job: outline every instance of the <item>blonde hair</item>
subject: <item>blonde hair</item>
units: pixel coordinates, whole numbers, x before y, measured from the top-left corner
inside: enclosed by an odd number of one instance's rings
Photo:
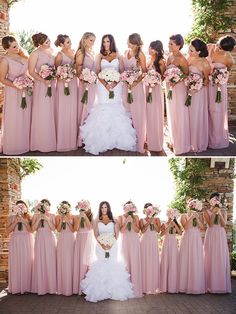
[[[136,45],[135,54],[135,58],[137,61],[137,65],[141,64],[140,63],[139,53],[141,52],[141,47],[142,49],[143,42],[140,35],[138,33],[134,33],[128,36],[130,37],[128,39],[131,44]]]
[[[85,32],[82,37],[79,43],[78,49],[77,50],[75,54],[75,60],[76,62],[76,57],[78,52],[81,51],[81,52],[83,56],[83,60],[85,55],[86,50],[85,41],[86,40],[91,36],[95,38],[96,38],[95,34],[91,32]]]

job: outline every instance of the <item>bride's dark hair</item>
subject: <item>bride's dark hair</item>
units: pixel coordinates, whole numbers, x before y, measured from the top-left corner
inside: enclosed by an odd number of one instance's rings
[[[100,53],[105,56],[107,55],[107,54],[104,47],[103,42],[105,38],[108,38],[110,42],[110,54],[114,52],[116,53],[117,51],[116,45],[114,37],[110,34],[107,34],[103,36],[101,42]]]
[[[112,222],[114,222],[113,213],[112,215],[111,207],[109,203],[110,202],[104,201],[102,201],[99,205],[99,220],[102,220],[102,206],[105,204],[107,207],[107,215]]]

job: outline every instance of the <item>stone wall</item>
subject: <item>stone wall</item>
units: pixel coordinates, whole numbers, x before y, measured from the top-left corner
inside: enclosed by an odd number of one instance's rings
[[[9,240],[6,234],[6,224],[8,215],[10,209],[20,197],[21,195],[20,179],[19,172],[19,159],[15,158],[0,158],[0,282],[6,282],[8,277],[8,244]]]

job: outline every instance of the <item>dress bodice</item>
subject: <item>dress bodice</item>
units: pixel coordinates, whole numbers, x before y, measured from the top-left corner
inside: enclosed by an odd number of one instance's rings
[[[74,64],[74,60],[73,60],[61,51],[62,57],[62,65],[69,64]]]
[[[113,222],[109,222],[109,223],[105,225],[104,223],[100,222],[98,222],[98,229],[99,235],[106,234],[108,233],[113,235],[113,236],[115,235],[114,230],[114,224]]]
[[[38,50],[38,59],[36,64],[36,68],[37,72],[39,72],[42,65],[47,64],[50,66],[54,66],[54,60],[55,60],[54,56],[48,54],[48,53]]]
[[[126,53],[124,57],[124,69],[127,70],[139,69],[139,67],[137,65],[137,60],[134,56],[130,58],[128,58],[128,53]]]
[[[86,53],[84,57],[83,64],[82,68],[85,69],[83,68],[87,68],[93,71],[95,71],[95,62],[94,58],[90,55]]]
[[[109,62],[108,60],[104,59],[101,60],[101,70],[109,68],[111,68],[117,71],[119,71],[119,60],[117,58],[113,59],[113,60]]]
[[[23,64],[19,62],[5,56],[4,58],[7,60],[8,64],[8,69],[7,78],[11,81],[13,81],[18,77],[26,74],[28,67],[28,61],[27,61]]]
[[[202,71],[199,70],[196,66],[190,65],[189,68],[189,72],[192,73],[199,74],[202,78],[203,74]]]

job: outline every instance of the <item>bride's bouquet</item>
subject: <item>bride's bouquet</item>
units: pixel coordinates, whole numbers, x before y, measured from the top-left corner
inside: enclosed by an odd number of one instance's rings
[[[188,95],[185,104],[186,106],[190,106],[191,104],[192,95],[200,90],[203,86],[203,79],[199,74],[195,73],[190,73],[186,79],[184,80],[185,84],[186,85],[188,90]]]
[[[202,202],[200,200],[196,199],[189,199],[187,203],[187,205],[189,209],[198,213],[202,211]],[[194,227],[197,226],[197,219],[195,218],[193,218],[192,224]]]
[[[211,80],[212,85],[217,85],[217,90],[215,102],[218,103],[220,103],[222,100],[221,85],[223,85],[228,81],[229,73],[227,69],[225,68],[214,68],[210,76],[209,77],[210,82]]]
[[[97,81],[97,75],[91,70],[87,68],[84,68],[81,73],[80,78],[86,85],[85,90],[81,99],[81,101],[83,104],[87,104],[88,102],[88,84],[96,83]]]
[[[127,101],[129,104],[133,103],[133,98],[131,86],[134,82],[138,80],[138,79],[141,74],[142,73],[138,70],[134,69],[135,70],[128,70],[121,73],[121,78],[120,76],[121,81],[126,83],[128,87],[128,90]]]
[[[66,64],[58,66],[56,73],[56,76],[60,79],[64,81],[64,94],[67,95],[65,96],[70,95],[69,86],[69,84],[68,83],[75,77],[76,73],[76,71],[73,64]]]
[[[114,238],[113,234],[109,233],[106,233],[99,235],[97,239],[99,243],[105,246],[107,246],[112,247],[116,241],[115,236]],[[108,250],[105,250],[105,258],[109,258],[110,255]]]
[[[123,208],[124,209],[124,213],[127,214],[133,218],[133,216],[136,212],[137,214],[137,209],[133,202],[127,204],[125,204]],[[131,226],[132,226],[131,222],[128,222],[127,227],[129,232],[130,230],[131,232]]]
[[[71,207],[69,203],[62,202],[57,206],[58,212],[58,213],[61,217],[62,215],[62,229],[66,229],[66,227],[65,216],[68,215],[66,214],[70,212],[70,207]]]
[[[161,83],[161,77],[159,73],[153,69],[150,70],[149,69],[145,76],[143,81],[145,86],[149,87],[148,88],[148,94],[146,99],[148,104],[152,102],[152,88]]]
[[[103,69],[98,75],[99,78],[106,81],[109,85],[110,84],[114,82],[119,82],[120,80],[120,73],[114,69],[112,68],[105,68],[107,69]],[[114,92],[115,91],[111,90],[109,92],[109,99],[113,99],[114,97]]]
[[[16,78],[13,82],[14,85],[18,88],[22,90],[22,97],[21,104],[21,108],[24,109],[27,107],[26,96],[26,92],[28,96],[32,96],[33,90],[34,81],[32,79],[25,75],[24,75]]]
[[[186,77],[185,75],[180,68],[176,67],[172,67],[168,69],[167,69],[164,74],[166,82],[170,84],[169,92],[168,93],[167,97],[170,101],[172,98],[173,92],[173,88],[171,84],[176,84],[180,82]]]
[[[90,204],[88,200],[83,200],[82,198],[82,200],[78,202],[76,206],[76,210],[79,210],[79,212],[88,212],[86,211],[90,210]],[[85,224],[85,220],[82,216],[80,222],[80,227],[83,228],[85,227],[84,222]]]
[[[16,216],[23,216],[26,212],[27,214],[28,210],[24,203],[20,203],[16,205],[12,208],[11,215]],[[18,231],[22,231],[23,229],[23,227],[22,222],[18,222]]]
[[[43,79],[52,81],[53,80],[56,78],[56,70],[54,66],[53,67],[48,65],[49,64],[43,64],[40,69],[39,74]],[[47,96],[51,97],[52,95],[51,83],[50,85],[49,83],[47,90],[46,96]]]
[[[159,207],[160,206],[154,205],[156,206],[148,206],[148,207],[144,209],[144,213],[146,214],[148,218],[153,218],[157,216],[161,211]],[[150,230],[153,231],[154,229],[154,225],[152,222],[150,225]]]

